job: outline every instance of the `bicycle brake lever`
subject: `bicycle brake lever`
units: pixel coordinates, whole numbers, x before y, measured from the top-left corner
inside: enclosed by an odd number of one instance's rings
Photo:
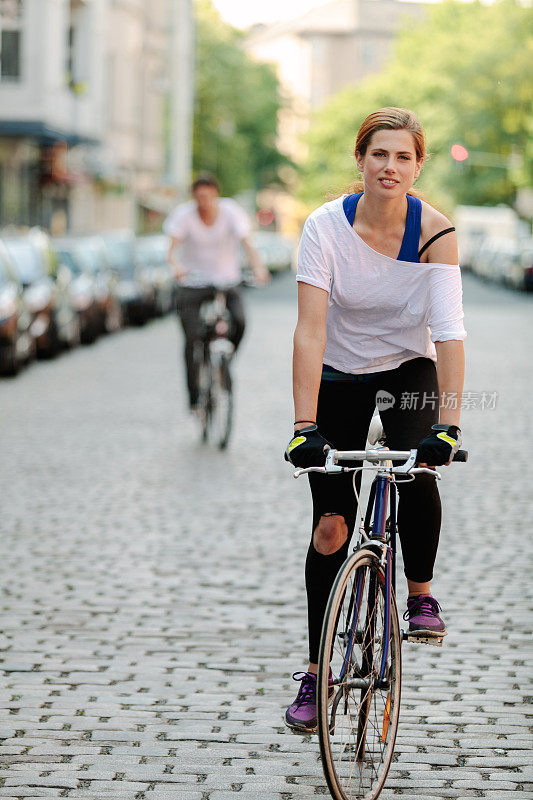
[[[298,478],[303,474],[311,472],[322,472],[327,474],[344,472],[345,468],[336,464],[335,461],[336,452],[333,448],[325,447],[326,459],[324,467],[320,467],[298,468],[294,473],[294,478]]]
[[[326,473],[334,473],[343,472],[344,468],[335,463],[336,451],[332,448],[326,448],[326,456],[325,469]]]
[[[442,475],[435,469],[418,467],[412,470],[411,469],[411,474],[418,473],[418,474],[423,472],[428,474],[434,477],[438,480],[442,480]]]
[[[411,449],[409,458],[403,465],[394,468],[393,472],[397,474],[404,474],[410,472],[416,463],[417,449]]]

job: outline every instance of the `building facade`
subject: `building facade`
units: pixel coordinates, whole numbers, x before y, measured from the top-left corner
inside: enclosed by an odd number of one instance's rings
[[[393,0],[334,0],[289,22],[255,28],[247,39],[247,51],[257,60],[274,63],[287,100],[287,107],[281,114],[279,147],[297,162],[304,158],[306,150],[301,138],[308,128],[311,113],[322,106],[337,92],[346,86],[355,84],[380,69],[389,55],[394,39],[401,25],[411,20],[420,18],[424,12],[424,3]]]
[[[171,74],[176,74],[175,32],[178,12],[189,0],[69,0],[0,0],[0,225],[40,225],[58,235],[65,232],[82,233],[121,227],[149,229],[152,220],[165,210],[166,201],[188,176],[171,174],[172,107],[176,100]]]

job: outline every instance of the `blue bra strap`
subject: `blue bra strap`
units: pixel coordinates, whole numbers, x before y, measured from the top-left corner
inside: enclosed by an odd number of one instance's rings
[[[421,218],[422,204],[420,199],[411,195],[407,195],[408,208],[407,212],[405,229],[401,247],[397,260],[415,262],[419,262],[418,252],[421,227]],[[363,192],[347,195],[343,200],[343,206],[344,212],[349,223],[353,228],[357,204]]]
[[[400,252],[397,258],[398,260],[410,262],[419,262],[419,256],[418,254],[421,228],[421,218],[422,204],[420,199],[411,195],[407,195],[408,207],[405,230]]]
[[[343,206],[344,212],[351,226],[353,227],[355,216],[357,204],[363,192],[356,194],[351,194],[346,196],[343,201]]]

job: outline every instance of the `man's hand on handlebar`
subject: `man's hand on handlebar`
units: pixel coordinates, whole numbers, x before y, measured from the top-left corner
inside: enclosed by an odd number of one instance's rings
[[[258,286],[262,286],[266,285],[270,282],[271,278],[270,273],[266,267],[262,266],[260,268],[256,267],[253,271],[254,278]]]
[[[173,275],[174,279],[179,282],[187,275],[187,271],[180,265],[170,261],[170,265]]]

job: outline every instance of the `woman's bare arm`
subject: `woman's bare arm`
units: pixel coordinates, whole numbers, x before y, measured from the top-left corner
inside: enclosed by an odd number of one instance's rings
[[[435,341],[437,360],[437,371],[440,399],[440,423],[459,426],[462,393],[464,381],[465,361],[463,342],[459,340]],[[442,237],[432,244],[428,250],[431,261],[440,263],[457,264],[458,260],[457,238],[454,231]],[[447,219],[439,214],[442,220],[437,219],[436,228]]]
[[[458,340],[435,342],[437,357],[437,372],[440,400],[440,409],[439,422],[443,424],[460,426],[461,401],[464,382],[465,360],[463,342]]]
[[[294,336],[293,369],[293,390],[295,413],[295,420],[303,420],[302,424],[295,425],[296,430],[316,420],[318,394],[321,377],[323,356],[326,344],[326,322],[328,299],[328,293],[324,290],[303,282],[298,282],[298,320]]]

